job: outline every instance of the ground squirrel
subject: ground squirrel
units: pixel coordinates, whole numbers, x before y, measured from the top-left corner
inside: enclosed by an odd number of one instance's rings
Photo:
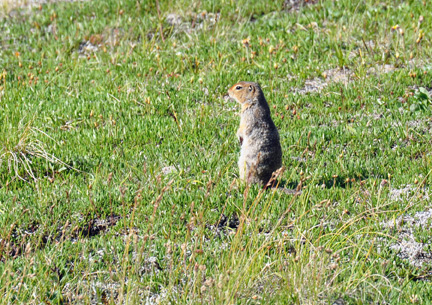
[[[238,163],[240,174],[240,179],[250,183],[258,183],[266,185],[269,181],[273,172],[282,167],[282,151],[280,143],[279,134],[275,125],[271,118],[270,109],[259,84],[252,82],[244,82],[242,81],[232,86],[228,91],[229,96],[237,101],[241,106],[241,115],[240,125],[237,134],[241,147],[240,157]]]

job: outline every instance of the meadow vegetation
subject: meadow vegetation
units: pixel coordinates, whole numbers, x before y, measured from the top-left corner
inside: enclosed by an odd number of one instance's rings
[[[432,299],[431,206],[431,156],[432,5],[431,1],[357,0],[312,0],[260,1],[256,0],[148,1],[122,0],[90,1],[0,1],[0,229],[0,304],[334,304],[430,304]],[[239,123],[238,104],[224,97],[229,86],[241,80],[260,82],[280,132],[285,170],[279,178],[280,190],[263,190],[257,186],[246,187],[238,181],[237,159],[240,150],[235,134]]]

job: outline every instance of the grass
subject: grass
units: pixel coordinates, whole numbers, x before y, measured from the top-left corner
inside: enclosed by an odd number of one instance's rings
[[[1,303],[52,304],[85,303],[126,304],[331,304],[337,300],[350,304],[431,304],[429,225],[415,227],[412,237],[424,247],[419,253],[425,257],[421,264],[414,264],[415,258],[406,258],[393,247],[409,230],[400,219],[431,208],[429,196],[431,180],[431,31],[432,5],[427,1],[318,1],[295,10],[282,10],[283,2],[241,1],[161,1],[157,4],[149,1],[96,1],[58,2],[32,6],[29,0],[14,7],[12,1],[2,3],[0,53],[0,284]],[[238,182],[236,165],[239,149],[235,135],[239,122],[237,104],[223,98],[229,86],[240,80],[259,81],[271,106],[273,118],[280,131],[285,170],[279,181],[284,188],[303,190],[296,196],[273,190],[265,192],[256,186],[246,187]],[[318,82],[324,84],[321,90],[298,91]],[[406,189],[398,199],[394,193]],[[383,225],[394,222],[395,228]]]

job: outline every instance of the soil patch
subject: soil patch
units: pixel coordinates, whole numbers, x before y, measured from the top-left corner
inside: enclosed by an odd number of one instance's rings
[[[396,241],[392,240],[391,244],[386,246],[390,249],[396,252],[397,256],[408,261],[412,266],[421,267],[426,263],[428,264],[432,263],[432,256],[431,247],[432,243],[429,238],[421,238],[417,237],[419,231],[426,231],[432,229],[432,209],[427,210],[418,212],[413,215],[402,215],[393,220],[390,220],[381,224],[383,228],[390,229],[390,234],[396,238]],[[390,200],[406,202],[416,194],[417,190],[417,186],[408,185],[402,188],[390,190]],[[427,190],[422,190],[423,199],[427,201],[429,200],[429,194]]]
[[[331,69],[327,70],[322,73],[322,77],[317,77],[310,80],[306,80],[304,86],[301,88],[293,88],[294,93],[298,94],[317,93],[319,92],[331,83],[340,83],[346,86],[352,81],[353,76],[353,72],[348,69],[344,68],[345,69],[334,68],[336,69]]]
[[[395,220],[392,220],[382,224],[384,228],[390,228],[396,235],[397,241],[388,246],[390,249],[396,252],[398,257],[408,261],[412,266],[421,267],[426,263],[432,263],[432,252],[430,251],[431,243],[430,241],[422,241],[415,237],[414,232],[420,229],[427,230],[431,230],[432,214],[432,209],[416,213],[412,216],[408,215],[399,217]]]
[[[282,7],[284,11],[291,12],[296,12],[300,10],[302,8],[306,6],[317,4],[320,1],[316,0],[285,0]]]

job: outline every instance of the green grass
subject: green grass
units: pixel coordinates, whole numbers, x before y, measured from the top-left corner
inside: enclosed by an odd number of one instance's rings
[[[431,144],[431,96],[421,87],[429,89],[432,81],[431,36],[432,5],[427,1],[324,1],[289,12],[281,10],[283,1],[268,3],[261,1],[159,1],[159,11],[152,1],[110,0],[54,3],[28,8],[2,7],[0,29],[0,145],[0,292],[2,304],[70,304],[83,303],[120,304],[166,303],[183,304],[330,304],[340,298],[348,304],[431,304],[431,260],[417,267],[389,247],[400,237],[402,228],[390,229],[382,224],[432,207],[429,198],[432,165]],[[239,122],[237,104],[223,98],[229,86],[241,80],[260,82],[271,107],[273,118],[280,131],[285,170],[279,182],[287,189],[303,188],[298,197],[278,191],[262,191],[257,185],[247,188],[237,180],[239,146],[235,135]],[[320,77],[328,85],[319,92],[296,93],[306,82]],[[424,243],[430,256],[429,226],[415,229],[415,240]],[[345,68],[348,82],[337,82],[329,76],[329,70]],[[410,185],[412,191],[400,201],[393,198],[391,192]],[[95,51],[80,54],[84,42],[101,43]],[[170,13],[181,17],[181,24],[170,25],[166,18]],[[239,224],[216,229],[226,218]],[[371,71],[386,66],[392,67],[388,73]]]

